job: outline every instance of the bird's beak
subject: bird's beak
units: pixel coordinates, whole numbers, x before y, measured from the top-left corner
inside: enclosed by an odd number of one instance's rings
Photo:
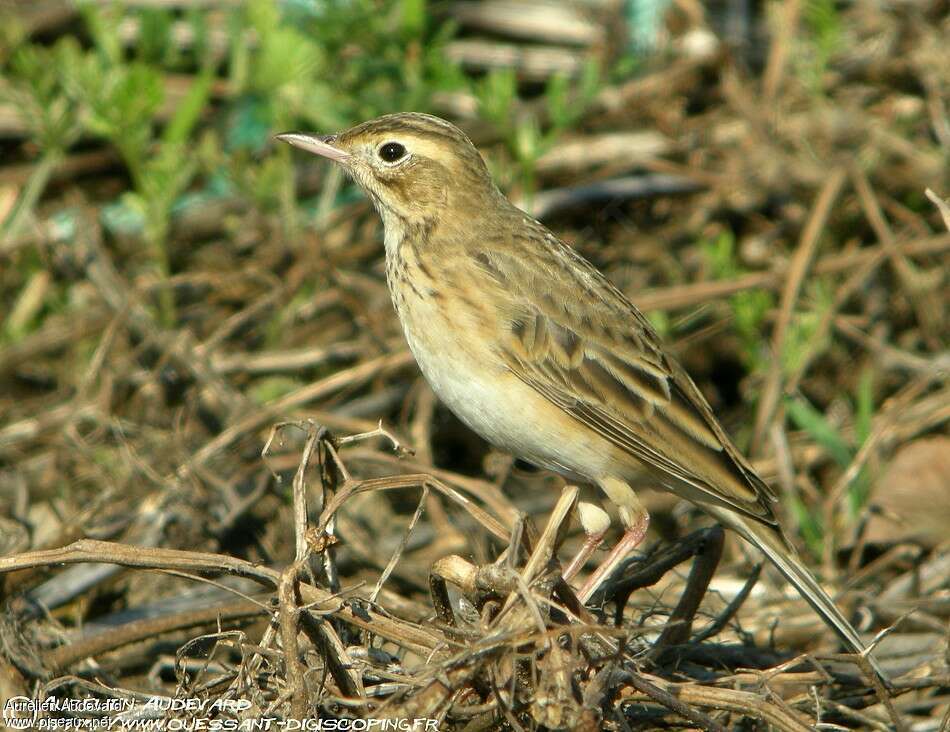
[[[301,149],[316,154],[337,162],[345,163],[351,158],[350,154],[332,144],[336,139],[336,135],[322,136],[316,136],[293,132],[277,134],[275,138]]]

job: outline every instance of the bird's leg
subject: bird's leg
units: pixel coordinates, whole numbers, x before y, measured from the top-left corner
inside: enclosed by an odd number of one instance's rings
[[[618,505],[620,517],[625,529],[621,539],[604,560],[587,580],[577,595],[582,603],[587,603],[601,583],[608,578],[620,564],[642,541],[647,531],[650,519],[649,514],[635,493],[627,483],[613,479],[606,479],[601,484],[608,497]]]
[[[646,533],[649,523],[649,514],[644,511],[637,519],[633,525],[627,527],[621,539],[615,546],[601,564],[588,579],[578,594],[580,601],[586,604],[602,582],[608,578],[623,561],[642,541]]]
[[[602,542],[610,523],[609,516],[600,507],[584,501],[578,503],[577,509],[580,522],[585,533],[585,541],[581,548],[564,570],[562,576],[565,581],[570,582]]]

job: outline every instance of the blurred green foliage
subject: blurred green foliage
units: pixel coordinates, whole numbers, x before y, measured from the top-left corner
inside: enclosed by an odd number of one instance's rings
[[[435,94],[458,91],[478,100],[480,115],[495,126],[510,157],[501,161],[501,185],[514,185],[529,200],[536,187],[534,172],[537,161],[579,118],[600,85],[601,71],[592,61],[578,80],[555,76],[531,104],[519,98],[519,83],[512,71],[497,71],[475,80],[448,59],[444,49],[457,30],[452,23],[434,23],[426,0],[324,0],[320,2],[251,0],[228,9],[192,7],[184,10],[91,3],[80,6],[81,27],[51,43],[30,41],[15,15],[4,15],[0,35],[0,98],[19,110],[38,158],[11,214],[0,223],[0,240],[21,234],[62,158],[79,140],[103,140],[116,150],[129,176],[130,188],[111,201],[99,201],[100,220],[107,231],[141,242],[142,254],[131,266],[158,283],[155,313],[163,327],[174,327],[179,319],[169,279],[181,257],[172,234],[175,217],[221,197],[245,200],[264,215],[273,214],[290,247],[303,240],[291,149],[272,144],[272,134],[289,129],[339,130],[366,119],[397,110],[431,111]],[[316,213],[307,220],[317,225],[331,208],[354,195],[339,171],[329,168],[317,202],[304,206]],[[0,330],[0,339],[19,340],[40,325],[42,318],[26,318]],[[46,304],[62,301],[55,282],[23,292],[27,304],[38,291]],[[76,231],[76,209],[62,209],[63,231]],[[23,259],[24,282],[43,268],[42,262]]]
[[[601,71],[593,61],[587,61],[579,80],[573,84],[565,75],[553,75],[545,87],[542,106],[526,110],[517,108],[517,79],[512,69],[495,69],[474,85],[481,115],[494,124],[500,134],[515,165],[522,197],[529,202],[536,190],[535,172],[537,160],[555,145],[557,140],[581,118],[601,86]],[[548,123],[542,127],[541,118]]]
[[[786,335],[782,350],[782,367],[785,374],[792,374],[800,370],[818,354],[826,350],[829,344],[828,334],[820,330],[822,323],[834,307],[835,292],[833,284],[825,278],[817,277],[808,282],[805,289],[805,297],[801,298],[807,309],[796,310],[793,314]]]
[[[764,349],[766,345],[761,336],[765,317],[774,306],[774,296],[771,291],[762,289],[746,289],[730,297],[729,302],[733,325],[741,345],[740,355],[744,366],[751,372],[764,369],[767,364],[767,354]],[[724,231],[715,240],[702,242],[702,248],[715,279],[735,279],[747,272],[740,262],[737,254],[735,237],[731,231]]]
[[[804,431],[825,451],[842,472],[848,470],[861,447],[871,435],[872,421],[875,412],[874,393],[874,371],[868,367],[861,372],[853,399],[842,398],[850,412],[850,422],[853,426],[853,436],[849,437],[801,394],[787,398],[785,402],[786,411],[791,422],[795,427]],[[809,508],[798,495],[793,495],[791,503],[791,508],[800,526],[807,546],[817,556],[822,556],[829,533],[834,536],[834,527],[826,527],[822,516],[818,511]],[[868,503],[873,479],[866,468],[861,468],[847,483],[845,494],[847,519],[851,521],[857,520]]]
[[[430,28],[424,0],[330,0],[317,4],[254,0],[230,10],[224,26],[209,27],[208,14],[193,8],[182,14],[160,8],[125,9],[119,5],[83,4],[81,11],[84,33],[62,37],[53,45],[24,42],[23,30],[13,21],[3,24],[0,97],[18,109],[40,156],[12,214],[0,226],[0,237],[16,235],[42,195],[54,167],[80,137],[104,139],[119,152],[132,187],[101,211],[106,229],[140,236],[147,255],[142,266],[164,281],[172,274],[174,254],[169,236],[174,216],[190,204],[223,195],[245,195],[265,211],[278,211],[289,236],[296,232],[296,206],[290,149],[271,144],[271,134],[295,127],[332,131],[376,115],[400,109],[428,109],[432,93],[469,84],[458,68],[444,59],[443,48],[453,28]],[[158,306],[162,324],[170,327],[177,318],[169,288],[162,288]]]
[[[832,58],[841,48],[844,40],[844,27],[834,0],[806,0],[803,6],[802,14],[803,26],[807,32],[800,45],[798,56],[799,75],[815,94],[823,94],[825,73]]]
[[[393,110],[429,110],[438,91],[464,92],[478,98],[482,115],[496,125],[514,162],[520,184],[528,196],[534,189],[534,164],[579,117],[598,87],[600,70],[591,62],[577,83],[560,76],[550,80],[538,111],[522,112],[514,72],[495,72],[476,82],[445,55],[445,45],[456,32],[451,22],[435,26],[425,0],[327,0],[317,3],[252,0],[227,11],[226,22],[209,25],[209,14],[193,7],[180,14],[160,7],[124,8],[120,5],[83,4],[84,32],[62,38],[52,46],[24,42],[15,22],[7,23],[0,46],[0,71],[8,81],[0,93],[21,109],[41,158],[31,196],[20,199],[25,211],[33,208],[55,163],[81,135],[103,138],[117,149],[129,173],[133,188],[104,213],[106,227],[140,232],[147,246],[150,263],[160,277],[169,275],[173,258],[168,241],[170,223],[186,192],[202,185],[212,195],[245,195],[266,211],[278,211],[289,237],[298,229],[290,149],[271,144],[272,133],[293,128],[333,131]],[[23,217],[8,217],[4,233],[11,233]],[[166,323],[175,319],[168,301],[162,307]]]

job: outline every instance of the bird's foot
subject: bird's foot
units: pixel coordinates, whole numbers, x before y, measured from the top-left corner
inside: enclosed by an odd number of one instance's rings
[[[636,515],[627,527],[623,536],[600,565],[587,580],[578,593],[580,601],[586,604],[601,584],[612,575],[615,570],[623,561],[642,541],[647,531],[649,524],[649,514],[644,510]]]

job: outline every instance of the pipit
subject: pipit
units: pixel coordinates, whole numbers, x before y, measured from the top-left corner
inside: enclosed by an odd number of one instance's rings
[[[625,529],[623,538],[580,592],[586,602],[596,587],[644,537],[649,518],[631,485],[646,467],[662,487],[698,505],[758,547],[850,648],[861,653],[867,649],[855,630],[801,562],[780,528],[772,507],[777,498],[735,447],[694,382],[663,346],[647,319],[604,275],[542,225],[509,202],[494,183],[481,156],[467,136],[451,123],[426,114],[406,113],[379,117],[334,136],[282,133],[277,139],[339,163],[368,194],[384,223],[387,278],[393,302],[412,353],[436,394],[461,420],[493,445],[572,480],[595,484],[616,504]]]

